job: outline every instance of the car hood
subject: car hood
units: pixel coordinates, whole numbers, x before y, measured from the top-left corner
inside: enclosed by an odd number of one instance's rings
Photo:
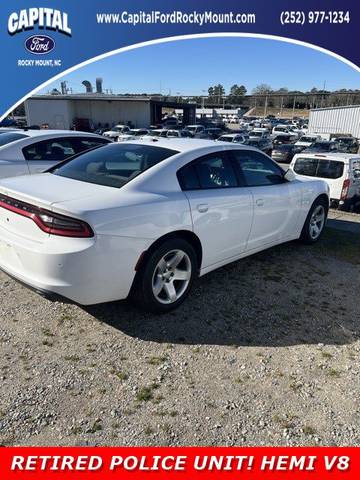
[[[14,177],[0,180],[0,193],[11,196],[28,203],[35,204],[41,207],[48,208],[52,205],[70,201],[95,197],[103,199],[109,197],[113,198],[119,194],[119,190],[115,188],[84,182],[63,177],[49,173],[44,173],[40,174]]]

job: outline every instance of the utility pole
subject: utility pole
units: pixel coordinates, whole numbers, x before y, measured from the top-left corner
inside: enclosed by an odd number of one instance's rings
[[[268,96],[266,94],[265,98],[264,111],[264,117],[266,117],[267,111],[268,100]]]
[[[294,118],[295,114],[295,110],[296,96],[294,94],[293,106],[292,115]]]

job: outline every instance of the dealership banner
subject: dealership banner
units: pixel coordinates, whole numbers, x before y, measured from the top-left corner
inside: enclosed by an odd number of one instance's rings
[[[17,479],[76,479],[80,478],[109,479],[166,479],[170,480],[181,479],[186,480],[196,478],[205,480],[221,478],[228,479],[248,479],[261,478],[268,479],[295,478],[299,479],[326,478],[335,480],[359,478],[360,470],[360,459],[355,448],[298,448],[294,449],[284,448],[193,448],[189,447],[177,448],[140,448],[103,448],[23,448],[3,450],[0,459],[0,477],[8,480]]]
[[[199,1],[189,0],[172,0],[165,2],[161,0],[135,0],[128,2],[121,0],[90,0],[85,2],[68,0],[40,1],[3,1],[0,6],[1,18],[0,40],[2,49],[0,86],[2,94],[0,98],[0,113],[3,117],[10,112],[17,103],[51,79],[58,78],[65,72],[85,62],[95,61],[97,57],[153,42],[167,41],[197,35],[245,35],[292,40],[324,49],[353,65],[360,66],[360,53],[356,39],[360,22],[360,2],[333,0],[304,0],[300,2],[281,0],[266,2],[262,0],[228,0],[220,2],[216,0]]]

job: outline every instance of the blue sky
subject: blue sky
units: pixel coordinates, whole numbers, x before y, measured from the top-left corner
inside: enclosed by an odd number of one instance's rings
[[[115,93],[154,93],[160,91],[164,94],[201,95],[211,84],[223,83],[227,92],[234,83],[245,85],[249,94],[256,85],[263,83],[269,84],[274,88],[287,87],[291,90],[307,90],[313,87],[321,89],[326,80],[326,89],[333,90],[340,88],[360,88],[360,74],[351,67],[328,55],[309,48],[273,40],[246,38],[206,38],[178,41],[141,48],[115,55],[93,63],[63,77],[74,92],[84,92],[84,87],[80,84],[85,78],[95,84],[95,78],[101,76],[104,81],[103,85],[105,89],[111,89]],[[54,87],[59,88],[60,80],[43,89],[42,93]]]

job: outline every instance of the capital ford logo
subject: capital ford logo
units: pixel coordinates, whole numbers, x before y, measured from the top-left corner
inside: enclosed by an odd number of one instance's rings
[[[33,30],[36,26],[40,29],[45,29],[55,31],[71,37],[72,32],[69,25],[68,14],[59,10],[50,8],[41,7],[39,8],[34,8],[24,9],[10,14],[8,20],[8,32],[10,35],[14,35],[20,32],[28,30]]]
[[[28,38],[25,42],[25,48],[31,53],[38,55],[46,54],[50,52],[54,49],[55,45],[55,41],[49,36],[45,35],[33,35]]]

